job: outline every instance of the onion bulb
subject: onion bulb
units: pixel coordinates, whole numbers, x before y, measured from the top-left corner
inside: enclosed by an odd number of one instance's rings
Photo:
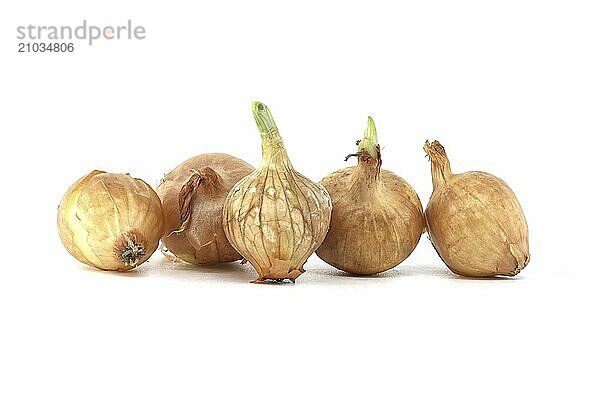
[[[498,275],[515,276],[528,264],[530,259],[528,239],[528,228],[524,213],[514,193],[504,181],[488,173],[482,172],[469,172],[458,174],[453,174],[443,146],[437,141],[431,143],[427,141],[423,147],[431,162],[431,168],[433,191],[425,212],[427,227],[432,244],[446,265],[456,274],[472,277],[490,277]]]
[[[59,206],[57,219],[59,235],[63,244],[70,254],[83,263],[104,270],[124,271],[129,270],[146,261],[156,249],[164,228],[164,222],[160,199],[152,188],[147,183],[140,179],[133,178],[127,174],[114,174],[96,170],[76,181],[64,195]]]
[[[268,108],[263,103],[253,102],[253,113],[262,138],[262,160],[259,167],[252,173],[238,182],[228,194],[223,211],[223,223],[226,236],[235,249],[247,260],[251,263],[259,275],[255,282],[289,279],[293,281],[304,272],[303,265],[324,239],[329,225],[331,213],[331,199],[324,188],[295,171],[289,159],[276,125]]]
[[[324,241],[316,252],[319,257],[336,268],[353,274],[364,275],[374,274],[385,271],[399,264],[409,256],[416,246],[425,228],[422,205],[414,189],[404,180],[390,171],[381,169],[381,155],[375,125],[370,116],[363,140],[358,142],[358,152],[347,157],[354,156],[358,157],[358,165],[341,169],[325,177],[321,182],[332,198],[333,208],[330,228]]]
[[[162,201],[165,218],[165,233],[162,239],[164,246],[172,253],[181,259],[193,264],[220,263],[229,262],[241,259],[241,255],[230,245],[223,230],[222,219],[223,205],[229,191],[239,180],[253,171],[253,167],[241,160],[227,154],[211,153],[193,157],[179,165],[165,176],[157,188],[157,192]]]

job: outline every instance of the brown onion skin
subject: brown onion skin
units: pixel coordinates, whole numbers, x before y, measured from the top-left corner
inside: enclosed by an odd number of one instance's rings
[[[450,270],[459,275],[473,277],[513,276],[519,273],[530,261],[527,222],[522,209],[514,193],[506,183],[493,175],[483,172],[468,172],[457,174],[451,173],[450,164],[443,147],[438,141],[432,143],[426,142],[425,149],[431,160],[433,192],[425,212],[427,227],[431,241],[439,255]]]
[[[369,275],[379,273],[390,269],[404,261],[416,247],[425,228],[422,205],[414,189],[402,178],[387,170],[380,169],[381,159],[377,145],[378,160],[363,152],[358,154],[359,161],[357,166],[341,169],[325,177],[321,182],[332,198],[333,209],[330,227],[325,240],[316,252],[321,259],[338,269],[357,275]]]
[[[182,163],[166,175],[157,188],[157,192],[162,201],[166,224],[162,240],[165,247],[172,253],[184,261],[197,265],[205,264],[226,263],[243,258],[231,245],[227,239],[223,230],[222,221],[223,204],[229,191],[238,181],[252,172],[254,168],[244,161],[230,155],[221,153],[210,153],[193,157]],[[185,212],[182,207],[187,210],[188,219],[182,216]],[[186,184],[188,189],[186,194],[182,190]],[[188,196],[184,202],[182,196]]]

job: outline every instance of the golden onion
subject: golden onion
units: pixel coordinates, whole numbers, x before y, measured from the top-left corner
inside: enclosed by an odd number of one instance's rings
[[[151,187],[141,179],[137,179],[125,174],[114,174],[95,170],[75,182],[64,195],[59,205],[57,219],[59,235],[64,246],[71,255],[83,263],[104,270],[124,271],[129,270],[146,261],[156,249],[164,228],[164,222],[160,199]]]
[[[211,153],[193,157],[179,165],[165,176],[157,188],[157,192],[162,201],[165,218],[165,233],[162,239],[164,245],[172,253],[181,259],[193,264],[223,263],[241,259],[241,255],[231,246],[224,233],[222,222],[223,205],[229,191],[239,180],[253,171],[253,167],[241,160],[230,155],[218,153]]]
[[[327,263],[339,269],[353,274],[364,275],[374,274],[385,271],[399,264],[411,254],[425,229],[422,205],[414,189],[402,178],[387,170],[381,170],[381,154],[373,119],[369,117],[363,140],[358,142],[358,153],[350,155],[358,158],[358,166],[340,169],[324,178],[321,182],[332,198],[333,208],[330,228],[322,245],[317,249],[316,254]]]
[[[437,141],[431,143],[427,141],[423,147],[431,161],[431,168],[433,191],[425,212],[427,227],[431,241],[442,260],[456,274],[472,277],[491,277],[497,275],[515,276],[528,264],[530,259],[528,237],[528,228],[524,213],[514,193],[504,181],[488,173],[482,172],[467,172],[453,175],[444,147]]]
[[[327,232],[331,214],[331,199],[324,188],[295,171],[289,159],[276,125],[268,108],[263,103],[253,102],[253,113],[262,138],[262,160],[258,168],[235,185],[227,196],[223,211],[223,224],[226,235],[232,245],[256,270],[259,275],[255,282],[261,282],[268,279],[280,281],[287,278],[293,281],[304,272],[303,265],[311,254],[319,247]]]

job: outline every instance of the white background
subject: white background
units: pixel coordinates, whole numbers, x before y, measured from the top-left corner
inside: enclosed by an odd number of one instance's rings
[[[4,1],[0,7],[0,122],[2,182],[2,242],[5,248],[0,279],[0,397],[5,398],[354,398],[548,398],[596,398],[599,351],[597,231],[597,171],[600,93],[600,13],[594,1],[402,2],[295,2],[129,2],[108,0],[91,4],[78,1]],[[438,139],[446,146],[454,172],[483,169],[505,179],[517,194],[529,221],[532,262],[516,279],[471,280],[451,275],[424,236],[416,250],[400,267],[371,278],[346,277],[313,256],[295,285],[250,285],[254,270],[233,264],[219,268],[196,268],[168,263],[159,254],[130,274],[101,273],[78,263],[63,250],[55,228],[56,206],[69,184],[93,169],[130,173],[153,184],[187,157],[206,152],[226,152],[258,165],[261,143],[250,109],[251,100],[261,100],[271,108],[296,169],[316,181],[340,167],[364,129],[367,115],[374,116],[383,150],[383,165],[411,182],[425,206],[431,192],[429,166],[421,146],[426,139]],[[98,41],[91,46],[77,40],[72,54],[17,54],[17,25],[79,25],[84,18],[94,25],[121,25],[129,19],[147,29],[145,41]]]

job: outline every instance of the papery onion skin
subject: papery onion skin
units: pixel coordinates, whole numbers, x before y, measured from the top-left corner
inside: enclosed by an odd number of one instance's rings
[[[442,260],[456,274],[469,277],[513,276],[519,273],[530,261],[528,235],[528,227],[524,213],[514,193],[504,181],[488,173],[482,172],[467,172],[459,174],[453,174],[443,146],[437,140],[432,143],[426,141],[424,148],[431,161],[433,192],[425,212],[427,227],[431,241]]]
[[[81,262],[103,270],[124,271],[132,269],[146,261],[157,248],[164,226],[164,221],[160,199],[152,188],[144,180],[133,178],[126,174],[114,174],[96,170],[76,181],[64,195],[58,209],[57,222],[60,238],[68,252]]]
[[[252,166],[244,161],[227,154],[217,153],[209,153],[190,158],[178,166],[166,175],[157,188],[157,192],[162,201],[165,218],[165,231],[162,240],[167,249],[176,256],[185,261],[197,265],[202,264],[225,263],[243,258],[231,245],[227,239],[223,230],[222,220],[223,206],[227,195],[235,183],[255,170]]]
[[[321,182],[332,198],[333,209],[330,228],[322,245],[317,249],[316,254],[323,260],[334,267],[352,274],[367,275],[383,272],[399,264],[409,256],[417,245],[425,227],[422,205],[415,190],[402,178],[389,171],[381,169],[381,156],[373,120],[369,117],[365,137],[359,144],[358,165],[341,169],[325,177]]]
[[[331,200],[325,189],[297,172],[293,168],[270,112],[263,103],[253,102],[253,112],[262,137],[262,160],[260,166],[252,173],[238,182],[229,193],[223,211],[223,227],[230,242],[252,265],[260,276],[253,282],[262,282],[266,280],[280,281],[286,279],[293,281],[304,272],[303,265],[324,239],[328,229],[331,213]]]

